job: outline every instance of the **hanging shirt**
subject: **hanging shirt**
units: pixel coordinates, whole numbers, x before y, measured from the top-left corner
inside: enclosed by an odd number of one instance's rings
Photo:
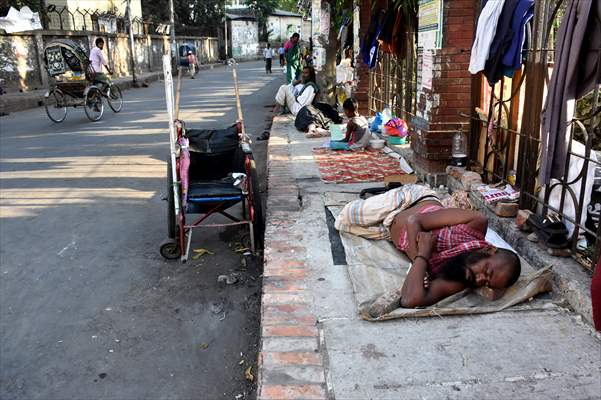
[[[601,1],[571,1],[566,8],[565,14],[557,35],[556,42],[555,61],[552,75],[549,82],[547,95],[541,116],[541,155],[540,180],[541,184],[545,185],[549,183],[551,178],[560,179],[564,177],[568,143],[567,128],[574,115],[575,100],[585,95],[601,82],[601,59],[599,49],[601,45],[601,26],[598,22],[601,18]]]
[[[483,70],[487,59],[488,59],[490,47],[495,35],[499,18],[502,12],[505,0],[495,0],[493,1],[488,1],[482,10],[479,18],[475,37],[471,52],[469,70],[470,73],[475,74]]]
[[[515,10],[520,0],[505,0],[501,15],[498,20],[496,32],[490,46],[488,59],[485,64],[484,73],[490,85],[494,85],[503,75],[504,69],[502,62],[503,55],[509,47],[513,36],[512,25]]]
[[[505,68],[505,76],[512,77],[514,71],[520,68],[522,64],[524,46],[526,35],[526,25],[532,20],[534,13],[534,0],[520,0],[520,1],[514,13],[512,25],[513,36],[509,47],[503,56],[502,63]]]

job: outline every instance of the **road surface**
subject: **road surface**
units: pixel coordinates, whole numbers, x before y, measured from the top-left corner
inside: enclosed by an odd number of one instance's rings
[[[163,82],[157,82],[146,88],[125,91],[124,111],[114,115],[107,106],[103,119],[95,124],[87,120],[82,108],[68,110],[67,120],[60,124],[52,124],[41,107],[0,117],[0,276],[1,282],[0,305],[1,348],[0,399],[207,399],[253,397],[253,388],[243,376],[250,365],[256,375],[256,363],[261,263],[256,259],[243,266],[242,256],[234,251],[241,234],[241,228],[213,230],[196,234],[192,248],[205,248],[215,253],[186,264],[163,261],[157,247],[166,236],[166,164],[168,141]],[[199,72],[196,80],[184,80],[181,117],[189,127],[222,127],[236,120],[231,71],[223,68]],[[283,79],[280,72],[265,76],[262,62],[240,63],[241,94],[247,129],[255,137],[269,125],[274,92]],[[240,281],[232,286],[217,282],[218,275],[237,271]],[[258,161],[264,166],[265,142],[255,142]]]

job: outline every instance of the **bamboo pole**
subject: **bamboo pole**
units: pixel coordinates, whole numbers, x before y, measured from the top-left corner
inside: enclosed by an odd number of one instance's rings
[[[239,87],[236,64],[235,61],[232,64],[233,77],[234,83],[234,88],[236,99],[236,104],[238,119],[241,125],[241,130],[243,135],[245,135],[245,131],[244,120],[241,105]]]
[[[181,87],[181,83],[182,79],[181,78],[182,72],[182,68],[180,67],[179,66],[178,71],[177,82],[175,100],[175,120],[179,120],[180,101]]]

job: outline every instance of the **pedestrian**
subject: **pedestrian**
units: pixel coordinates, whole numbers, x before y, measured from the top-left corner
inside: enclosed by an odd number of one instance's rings
[[[104,39],[100,37],[95,40],[95,47],[91,49],[89,59],[91,63],[91,66],[95,73],[94,82],[99,82],[104,85],[101,89],[103,92],[110,84],[110,78],[102,71],[105,66],[109,74],[113,73],[105,59],[103,53]]]
[[[193,53],[192,51],[188,51],[187,56],[188,66],[189,72],[191,79],[195,79],[196,70],[197,64],[196,57]]]
[[[272,68],[273,49],[271,49],[271,47],[269,43],[267,43],[267,47],[268,48],[264,49],[264,53],[265,67],[266,73],[271,74],[272,72],[271,68]]]
[[[301,73],[302,69],[301,64],[301,51],[299,43],[300,37],[299,33],[294,33],[286,43],[284,47],[285,51],[285,55],[287,71],[287,83],[291,83],[296,80],[299,80]]]
[[[283,45],[280,45],[279,49],[278,50],[280,65],[282,68],[285,66],[285,50]]]

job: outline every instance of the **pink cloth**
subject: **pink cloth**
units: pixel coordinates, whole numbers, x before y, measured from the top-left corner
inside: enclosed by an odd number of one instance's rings
[[[284,50],[285,52],[293,47],[293,42],[292,44],[291,40],[287,40],[284,46]]]
[[[429,261],[431,274],[436,276],[442,266],[451,259],[461,254],[469,251],[482,249],[491,246],[486,242],[482,233],[469,227],[468,225],[463,224],[461,225],[456,225],[432,231],[436,238],[436,249]],[[401,232],[397,248],[402,251],[406,252],[409,244],[407,238],[407,232],[405,230]],[[419,214],[425,214],[443,209],[441,205],[431,205],[423,208],[418,211]]]

